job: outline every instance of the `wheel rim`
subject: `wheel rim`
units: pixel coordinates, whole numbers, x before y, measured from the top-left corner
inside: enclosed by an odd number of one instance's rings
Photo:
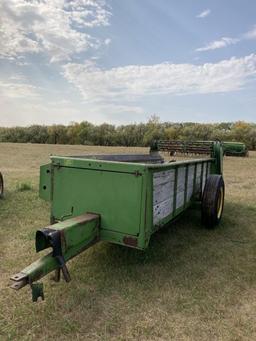
[[[222,214],[223,209],[224,193],[223,186],[222,188],[221,186],[219,195],[218,199],[217,212],[217,218],[220,219]]]

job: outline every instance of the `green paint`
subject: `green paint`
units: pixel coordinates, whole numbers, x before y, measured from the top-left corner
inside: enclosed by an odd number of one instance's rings
[[[44,300],[43,283],[33,283],[31,284],[32,294],[32,300],[33,302],[37,302],[38,298],[41,297],[43,301]]]

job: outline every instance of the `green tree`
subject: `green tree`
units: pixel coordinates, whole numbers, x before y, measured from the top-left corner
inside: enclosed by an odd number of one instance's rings
[[[48,127],[48,141],[46,142],[53,144],[66,144],[69,142],[67,134],[67,127],[63,125],[53,125]]]
[[[157,116],[156,115],[152,115],[146,125],[146,130],[143,139],[143,145],[148,146],[150,145],[153,140],[155,140],[162,139],[164,136],[164,129],[160,122],[160,118]]]

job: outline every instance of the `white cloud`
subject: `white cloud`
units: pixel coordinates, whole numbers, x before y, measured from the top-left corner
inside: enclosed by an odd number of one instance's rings
[[[254,26],[250,31],[246,32],[243,36],[244,39],[251,40],[256,39],[256,25],[254,25]]]
[[[211,42],[205,46],[200,48],[195,49],[197,50],[195,51],[200,52],[206,51],[213,50],[225,47],[231,45],[237,44],[240,40],[235,38],[225,37],[223,37],[219,40],[218,40]]]
[[[185,94],[222,93],[238,90],[244,86],[250,78],[256,76],[256,54],[252,54],[242,58],[233,58],[215,63],[208,63],[200,65],[188,64],[177,64],[165,63],[147,66],[143,65],[133,65],[122,67],[113,68],[108,70],[101,69],[90,63],[83,64],[69,63],[63,66],[63,75],[68,81],[77,87],[84,98],[88,103],[93,102],[102,102],[106,103],[111,102],[132,102],[143,96]]]
[[[86,50],[92,47],[98,47],[100,42],[84,31],[88,28],[108,25],[110,14],[106,7],[104,0],[53,0],[49,1],[35,0],[2,0],[0,3],[1,23],[0,30],[0,56],[9,59],[16,58],[28,53],[44,53],[48,55],[51,62],[70,60],[71,56],[75,54]]]
[[[3,100],[18,99],[22,99],[31,100],[36,99],[40,97],[39,93],[38,88],[32,85],[27,82],[22,77],[16,76],[18,77],[10,77],[9,80],[0,80],[0,105]]]
[[[208,15],[212,12],[211,11],[210,9],[207,9],[203,11],[196,16],[198,18],[204,18],[208,16],[210,16]]]
[[[234,45],[244,40],[251,40],[256,39],[256,25],[254,25],[254,26],[252,29],[236,38],[227,37],[223,37],[218,40],[208,43],[207,45],[196,49],[195,51],[200,52],[208,51],[226,47],[230,45]]]
[[[79,119],[80,110],[77,110],[72,104],[70,105],[59,103],[54,103],[43,101],[31,101],[27,102],[21,101],[14,101],[10,99],[9,103],[7,101],[1,106],[0,125],[3,126],[25,126],[35,124],[40,124],[44,125],[49,124],[67,124],[73,119]]]
[[[91,112],[89,113],[96,113],[100,112],[114,115],[117,114],[124,113],[142,114],[145,112],[143,108],[139,106],[135,105],[126,105],[111,103],[106,103],[104,104],[97,104],[96,106],[92,106],[89,111]]]
[[[109,39],[108,37],[107,39],[105,39],[104,43],[106,44],[104,45],[108,45],[106,46],[110,45],[111,41],[110,37]]]

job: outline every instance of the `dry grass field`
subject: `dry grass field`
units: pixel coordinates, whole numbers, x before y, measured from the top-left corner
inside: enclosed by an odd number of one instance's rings
[[[49,154],[58,154],[62,155],[101,152],[108,153],[146,151],[142,148],[115,148],[19,144],[0,144],[0,168],[5,178],[5,199],[0,202],[0,340],[197,340],[256,340],[256,153],[251,153],[249,158],[225,158],[224,162],[226,189],[226,199],[222,223],[216,230],[210,231],[204,229],[200,222],[200,213],[194,209],[190,209],[177,221],[169,227],[154,235],[148,249],[144,252],[106,243],[100,243],[77,257],[68,264],[72,279],[71,283],[53,283],[49,277],[44,278],[46,301],[32,304],[30,289],[25,288],[18,292],[8,289],[9,277],[37,258],[34,249],[34,235],[36,229],[47,225],[49,221],[49,205],[38,198],[38,184],[39,166],[49,161]]]

